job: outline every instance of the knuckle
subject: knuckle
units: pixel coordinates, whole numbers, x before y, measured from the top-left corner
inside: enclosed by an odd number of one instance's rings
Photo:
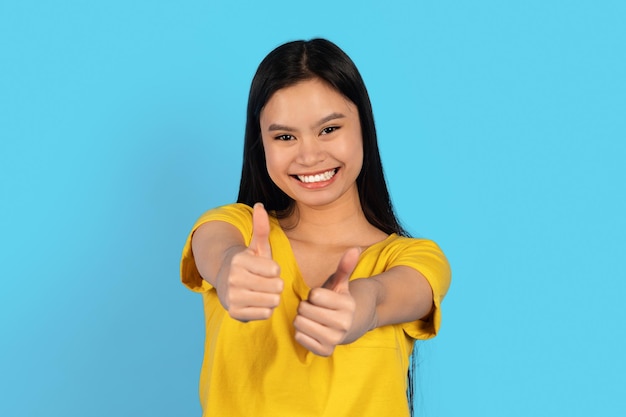
[[[319,349],[319,355],[322,356],[326,357],[330,356],[333,352],[334,350],[334,346],[330,346],[324,345]]]
[[[280,295],[276,295],[278,294],[274,295],[273,295],[271,300],[271,304],[273,307],[277,307],[280,303],[281,300]]]
[[[240,310],[237,308],[232,306],[228,309],[228,313],[230,317],[237,320],[241,320],[243,317],[241,314]]]
[[[299,344],[308,349],[311,350],[309,346],[306,342],[306,340],[302,332],[298,330],[297,330],[294,335],[294,338]]]
[[[351,317],[346,317],[341,320],[339,324],[339,330],[343,333],[345,334],[350,328],[352,324],[352,320]]]
[[[297,315],[293,322],[294,327],[297,331],[295,336],[299,336],[300,335],[299,330],[301,329],[302,317],[303,316]]]
[[[231,265],[233,266],[237,266],[241,265],[242,262],[246,255],[246,252],[241,252],[234,254],[231,259]]]
[[[269,287],[270,290],[275,293],[278,294],[282,293],[283,288],[284,284],[281,278],[272,278],[271,280],[271,284]]]
[[[311,303],[315,304],[318,302],[319,302],[320,293],[319,288],[313,288],[309,293],[308,299]]]
[[[232,288],[240,286],[240,285],[243,280],[241,270],[238,268],[232,268],[229,274],[228,279],[228,285],[231,289]]]
[[[236,291],[239,286],[240,283],[239,276],[235,274],[234,274],[229,277],[227,284],[227,287],[230,293],[231,292]]]
[[[241,297],[241,291],[239,287],[233,283],[229,285],[227,299],[232,303],[237,303],[238,301]]]
[[[334,346],[340,343],[342,340],[345,334],[345,332],[338,331],[340,332],[335,332],[329,337],[329,341],[332,346]]]
[[[307,301],[303,301],[299,303],[297,311],[298,315],[305,316],[307,315],[307,313],[309,310],[310,303]]]
[[[229,307],[228,309],[229,313],[236,308],[236,299],[233,297],[232,292],[233,291],[228,291],[228,292],[225,297],[224,296],[225,301]]]

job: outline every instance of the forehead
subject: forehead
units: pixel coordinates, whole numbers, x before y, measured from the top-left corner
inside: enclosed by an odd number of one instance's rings
[[[347,98],[327,83],[317,78],[303,81],[276,91],[270,98],[262,110],[260,116],[261,124],[277,122],[316,120],[329,114],[335,112],[341,113],[347,116],[358,117],[358,111],[355,105]]]

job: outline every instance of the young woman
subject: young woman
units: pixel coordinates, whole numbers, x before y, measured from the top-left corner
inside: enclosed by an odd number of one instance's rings
[[[415,339],[426,339],[435,336],[440,323],[440,304],[450,284],[450,268],[439,247],[430,240],[407,238],[393,211],[382,169],[370,101],[363,80],[350,58],[333,43],[322,39],[287,43],[275,49],[261,63],[251,85],[247,114],[242,175],[237,203],[210,210],[197,221],[186,243],[181,264],[182,281],[188,288],[202,293],[206,319],[206,343],[200,383],[200,395],[204,416],[329,416],[408,416],[407,373]]]

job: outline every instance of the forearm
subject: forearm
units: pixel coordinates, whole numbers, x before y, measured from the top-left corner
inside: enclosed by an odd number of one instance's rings
[[[429,315],[433,307],[433,291],[427,279],[418,271],[412,268],[404,266],[398,266],[372,278],[382,284],[382,290],[379,295],[377,309],[377,327],[408,322],[422,319]]]
[[[336,271],[322,287],[311,289],[308,299],[299,304],[298,313],[294,321],[295,337],[298,342],[313,353],[323,356],[329,356],[337,345],[352,343],[369,331],[377,327],[416,320],[425,317],[432,308],[433,298],[431,287],[424,276],[414,269],[402,266],[395,267],[372,277],[348,280],[358,259],[359,251],[348,251],[342,258]]]
[[[202,278],[214,287],[217,287],[217,283],[218,275],[223,271],[224,267],[228,267],[233,255],[246,249],[239,232],[232,226],[223,222],[209,222],[199,227],[194,233],[192,240],[192,250],[197,270]]]
[[[433,305],[433,294],[430,285],[423,275],[414,269],[406,267],[396,267],[386,272],[369,278],[356,279],[350,282],[350,293],[354,298],[356,306],[353,323],[342,343],[345,344],[353,342],[372,329],[378,327],[421,319],[428,315]]]

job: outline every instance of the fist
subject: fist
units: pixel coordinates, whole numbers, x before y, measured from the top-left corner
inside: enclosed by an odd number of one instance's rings
[[[218,281],[217,290],[221,302],[231,317],[243,322],[266,319],[270,317],[273,311],[280,303],[280,296],[284,285],[280,276],[280,267],[272,258],[269,236],[270,227],[268,215],[262,204],[258,203],[254,205],[253,218],[253,234],[249,246],[244,250],[233,255],[225,273]]]
[[[337,269],[320,288],[312,289],[309,295],[309,299],[300,303],[294,323],[296,341],[315,354],[322,356],[328,356],[332,354],[336,345],[341,344],[345,339],[354,322],[356,303],[349,290],[349,279],[358,261],[360,253],[359,248],[352,248],[345,252],[340,261]]]

